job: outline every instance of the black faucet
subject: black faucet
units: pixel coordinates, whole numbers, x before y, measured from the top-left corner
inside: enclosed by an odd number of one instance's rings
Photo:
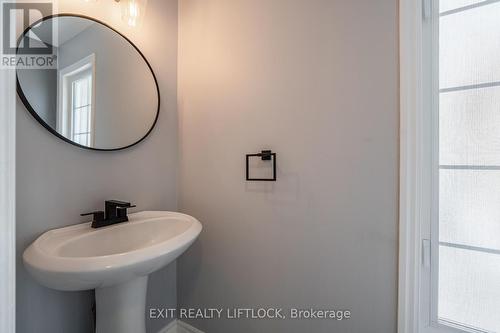
[[[137,207],[134,205],[130,205],[132,203],[115,200],[106,200],[105,203],[105,211],[98,211],[82,214],[81,216],[93,215],[93,220],[91,226],[93,228],[99,228],[111,225],[118,223],[126,222],[129,220],[127,214],[127,209],[130,208]]]

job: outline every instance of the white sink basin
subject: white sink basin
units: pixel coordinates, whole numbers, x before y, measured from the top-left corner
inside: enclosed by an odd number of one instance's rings
[[[202,228],[201,223],[191,216],[172,212],[142,212],[128,215],[130,221],[93,230],[88,222],[46,232],[27,248],[23,256],[26,269],[43,285],[53,289],[69,291],[96,289],[97,319],[97,333],[138,333],[145,332],[145,304],[147,284],[147,275],[164,267],[174,260],[188,248],[198,236]]]

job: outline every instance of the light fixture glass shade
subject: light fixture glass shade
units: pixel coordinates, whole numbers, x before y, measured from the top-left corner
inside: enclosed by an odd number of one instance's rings
[[[121,8],[122,18],[129,26],[133,27],[137,27],[141,25],[144,18],[147,5],[147,0],[121,0],[120,2]]]

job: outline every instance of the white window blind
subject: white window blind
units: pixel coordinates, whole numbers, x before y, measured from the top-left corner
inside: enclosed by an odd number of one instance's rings
[[[91,92],[92,94],[92,80],[91,71],[88,71],[88,74],[79,79],[72,82],[72,130],[71,132],[73,141],[85,146],[91,146],[91,111],[92,107],[91,103],[92,99]]]
[[[443,323],[453,325],[464,331],[500,332],[500,1],[440,0],[439,5],[439,140],[439,180],[437,185],[439,193],[438,216],[439,234],[438,280],[433,282],[437,284],[438,319]]]

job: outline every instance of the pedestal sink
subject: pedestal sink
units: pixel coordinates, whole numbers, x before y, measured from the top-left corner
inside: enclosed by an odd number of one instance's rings
[[[96,290],[97,333],[145,333],[146,294],[148,275],[172,262],[190,246],[198,236],[202,229],[201,223],[191,216],[172,212],[148,212],[129,214],[129,221],[103,228],[92,229],[89,222],[49,231],[43,234],[24,251],[23,258],[26,267],[39,283],[49,288],[66,291]]]

